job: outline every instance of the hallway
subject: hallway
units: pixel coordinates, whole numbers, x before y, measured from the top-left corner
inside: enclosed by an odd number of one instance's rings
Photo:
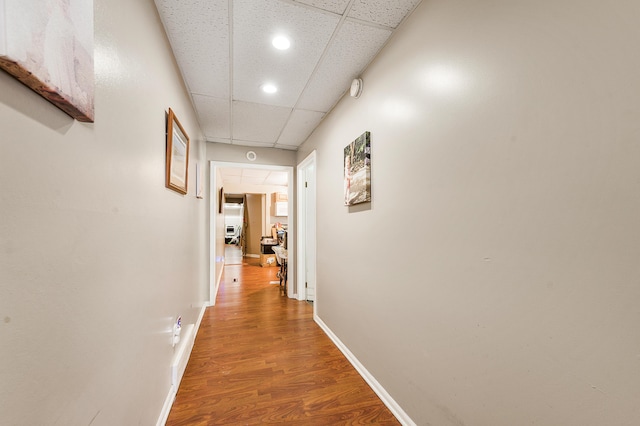
[[[225,244],[225,260],[227,266],[232,265],[241,265],[243,262],[242,249],[239,245],[231,244]]]
[[[168,426],[189,425],[251,425],[269,423],[289,423],[299,425],[331,425],[378,424],[395,425],[399,423],[347,360],[313,320],[313,308],[308,303],[282,297],[278,286],[269,283],[276,280],[276,268],[261,268],[255,259],[245,259],[246,264],[226,266],[215,306],[206,309],[191,357],[167,422]]]

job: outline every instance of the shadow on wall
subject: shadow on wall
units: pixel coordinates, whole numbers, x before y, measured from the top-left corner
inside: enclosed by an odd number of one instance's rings
[[[69,129],[73,126],[75,120],[69,116],[8,74],[1,70],[0,75],[0,102],[12,109],[19,112],[25,116],[32,118],[44,126],[61,134],[66,134]],[[92,123],[78,123],[82,125],[92,126]]]

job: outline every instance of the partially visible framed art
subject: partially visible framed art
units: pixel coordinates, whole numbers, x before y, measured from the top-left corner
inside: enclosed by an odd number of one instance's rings
[[[62,0],[0,0],[0,67],[24,84],[70,116],[82,122],[94,122],[94,91],[93,0],[76,1]]]
[[[188,181],[189,137],[170,107],[168,115],[167,124],[166,159],[166,187],[186,195],[188,189]]]

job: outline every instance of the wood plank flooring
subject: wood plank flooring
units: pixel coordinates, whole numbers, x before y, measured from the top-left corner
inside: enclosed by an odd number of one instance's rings
[[[306,302],[289,299],[281,295],[278,285],[268,284],[276,279],[277,267],[261,268],[255,260],[249,259],[249,264],[226,266],[216,304],[206,310],[189,362],[167,422],[168,426],[191,425],[250,425],[276,423],[287,423],[297,425],[352,425],[369,424],[396,425],[400,424],[337,348],[313,320],[313,307]]]

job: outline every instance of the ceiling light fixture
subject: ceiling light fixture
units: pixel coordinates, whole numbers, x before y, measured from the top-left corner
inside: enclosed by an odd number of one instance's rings
[[[263,92],[270,94],[276,93],[278,89],[277,88],[274,84],[268,83],[266,83],[261,86]]]
[[[280,35],[275,37],[274,37],[272,41],[272,45],[277,49],[281,50],[285,50],[289,49],[290,45],[290,41],[287,37]]]

